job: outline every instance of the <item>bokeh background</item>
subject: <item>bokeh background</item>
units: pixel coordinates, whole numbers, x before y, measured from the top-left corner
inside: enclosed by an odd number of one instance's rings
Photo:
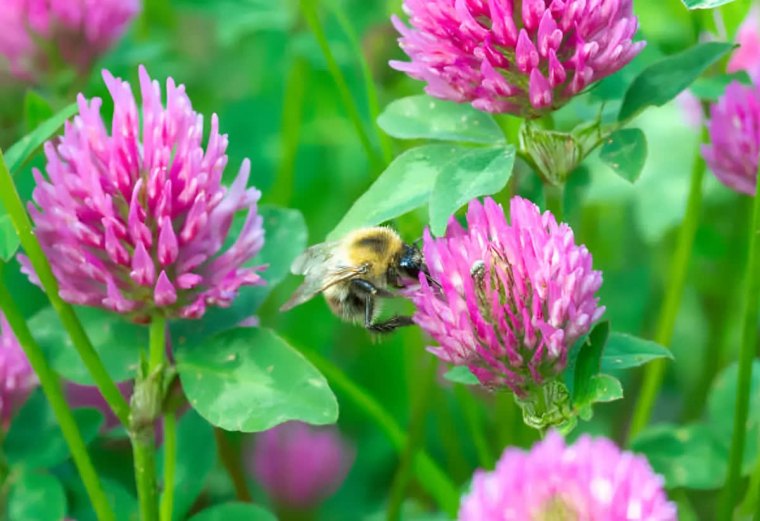
[[[101,67],[137,84],[137,64],[144,64],[156,80],[170,76],[185,84],[195,109],[207,117],[217,112],[222,131],[229,135],[230,177],[245,156],[252,160],[252,182],[263,191],[262,203],[298,208],[307,224],[309,244],[322,241],[393,156],[416,143],[378,139],[372,123],[377,110],[400,97],[421,93],[423,85],[388,67],[389,59],[404,59],[388,17],[401,13],[400,1],[356,0],[324,0],[316,6],[328,43],[375,150],[376,159],[368,158],[319,44],[295,0],[146,0],[143,13],[116,47],[101,59],[86,82],[75,87],[109,100],[99,73]],[[261,323],[278,331],[297,348],[308,349],[330,359],[383,407],[397,423],[415,436],[458,484],[465,484],[478,464],[478,450],[498,454],[507,445],[530,446],[538,435],[525,427],[510,396],[472,392],[442,379],[437,360],[423,350],[427,340],[413,327],[374,341],[363,328],[341,323],[318,298],[283,315],[277,310],[299,283],[291,276],[270,295],[259,312]],[[650,152],[641,178],[633,185],[624,182],[593,154],[571,177],[567,191],[565,219],[573,225],[578,242],[586,244],[605,277],[600,296],[614,330],[651,338],[675,244],[675,229],[684,215],[691,171],[698,151],[699,132],[678,101],[648,111],[635,122],[646,134]],[[708,175],[704,185],[704,204],[672,348],[675,356],[654,413],[654,421],[692,420],[703,417],[706,385],[735,355],[738,320],[736,290],[741,282],[745,252],[744,226],[749,212],[749,199],[735,194]],[[355,447],[356,458],[345,484],[322,507],[317,518],[332,521],[385,518],[389,497],[402,491],[407,518],[432,506],[431,500],[401,463],[395,447],[365,410],[336,389],[341,407],[339,428]],[[750,2],[736,2],[719,28],[709,12],[688,13],[679,0],[635,0],[641,38],[648,41],[647,49],[628,68],[631,74],[658,57],[687,48],[698,40],[698,25],[732,37]],[[640,376],[636,371],[623,374],[626,399],[597,407],[592,421],[582,422],[572,436],[585,432],[602,433],[623,442]],[[3,148],[34,126],[37,117],[16,86],[5,86],[2,100]],[[94,454],[103,473],[131,489],[130,465],[116,464],[129,450],[106,438]],[[14,270],[6,270],[5,279],[29,317],[46,304],[43,295]],[[234,497],[234,488],[218,460],[206,481],[201,504]],[[409,242],[420,238],[428,217],[424,208],[392,223]],[[556,121],[569,126],[588,117],[585,97],[605,94],[592,91],[561,110]],[[37,88],[38,94],[60,107],[72,101],[72,93],[53,84]],[[522,176],[519,191],[540,203],[541,187],[533,178]],[[487,440],[475,440],[468,427],[474,421],[485,425]],[[690,494],[699,518],[710,518],[700,507],[706,494]],[[231,435],[232,449],[239,452],[251,436]],[[29,197],[31,175],[18,178],[23,197]],[[250,479],[255,499],[267,504],[266,494]]]

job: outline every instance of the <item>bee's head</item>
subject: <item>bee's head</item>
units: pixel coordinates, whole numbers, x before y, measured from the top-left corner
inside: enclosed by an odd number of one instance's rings
[[[410,278],[417,279],[423,267],[423,259],[421,251],[415,245],[404,244],[402,252],[398,260],[398,264],[397,266],[400,274]]]
[[[424,262],[424,258],[420,248],[416,245],[405,244],[404,248],[398,263],[398,269],[401,274],[414,280],[419,280],[419,273],[423,273],[429,283],[438,285],[431,278],[429,274],[428,269]]]

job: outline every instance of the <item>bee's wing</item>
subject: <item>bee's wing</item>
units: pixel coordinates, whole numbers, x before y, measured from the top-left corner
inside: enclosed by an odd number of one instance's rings
[[[286,311],[309,300],[318,294],[323,292],[333,285],[349,280],[363,273],[361,268],[354,267],[321,265],[316,272],[314,269],[307,269],[307,274],[305,280],[296,290],[289,300],[281,306],[280,311]]]
[[[315,271],[319,271],[328,269],[334,258],[334,253],[337,249],[338,241],[333,241],[316,244],[308,248],[295,259],[291,266],[291,273],[298,275],[308,275]]]

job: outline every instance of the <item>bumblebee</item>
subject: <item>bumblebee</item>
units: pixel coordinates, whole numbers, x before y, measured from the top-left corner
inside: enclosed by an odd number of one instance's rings
[[[411,317],[397,315],[381,322],[375,322],[381,306],[379,299],[399,296],[397,291],[418,282],[420,272],[430,279],[419,247],[405,243],[395,231],[387,227],[368,227],[355,230],[340,240],[321,243],[310,247],[292,263],[291,273],[305,276],[304,281],[294,294],[280,309],[286,311],[309,300],[319,293],[323,294],[332,312],[347,322],[362,323],[368,330],[378,333],[386,333],[413,323]]]

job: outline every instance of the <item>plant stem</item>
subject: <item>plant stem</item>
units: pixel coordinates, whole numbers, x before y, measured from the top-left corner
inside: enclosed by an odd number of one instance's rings
[[[375,168],[380,168],[383,162],[376,152],[364,127],[359,110],[340,67],[334,57],[331,50],[324,30],[319,19],[316,0],[300,0],[301,11],[305,20],[311,29],[323,54],[329,71],[332,76],[347,111],[369,160]]]
[[[500,114],[495,115],[495,119],[503,134],[507,143],[514,146],[518,150],[520,149],[519,136],[521,127],[523,123],[523,119],[509,114]]]
[[[2,447],[3,443],[3,434],[4,433],[0,432],[0,490],[2,491],[5,482],[10,472],[6,457]],[[0,492],[0,496],[2,496],[1,492]]]
[[[563,217],[564,201],[563,203],[564,193],[564,187],[553,185],[548,182],[544,182],[544,194],[546,207],[554,216],[558,222],[562,221]]]
[[[406,435],[388,412],[371,396],[358,386],[336,366],[315,352],[301,348],[300,351],[328,378],[331,383],[340,389],[383,430],[398,451],[402,451],[406,444]],[[437,465],[433,459],[423,450],[419,450],[414,457],[413,465],[415,473],[421,486],[434,498],[441,509],[452,517],[456,516],[458,510],[459,496],[459,489]]]
[[[7,490],[5,485],[10,474],[10,470],[4,453],[2,447],[4,434],[0,431],[0,512],[5,512],[6,508],[5,499]]]
[[[693,389],[687,393],[688,399],[684,403],[680,424],[700,419],[715,377],[729,362],[729,347],[733,340],[733,333],[739,326],[740,317],[732,306],[735,301],[735,295],[743,283],[742,262],[736,263],[733,259],[747,256],[743,251],[740,256],[736,249],[728,252],[732,263],[721,265],[726,274],[721,296],[709,297],[704,301],[706,314],[710,319],[710,327],[707,338],[707,347],[703,356],[700,375]],[[752,198],[743,198],[732,216],[732,228],[743,235],[743,229],[751,214]]]
[[[66,400],[58,377],[49,365],[40,347],[34,339],[21,313],[5,285],[0,283],[0,306],[9,324],[25,353],[40,382],[43,391],[56,418],[98,519],[104,521],[116,520],[114,514],[102,487],[93,464],[87,452],[86,446]],[[0,262],[0,273],[5,263]]]
[[[21,243],[46,294],[79,355],[104,398],[122,424],[128,425],[129,405],[108,373],[83,328],[72,307],[61,299],[57,282],[50,265],[33,231],[32,224],[16,189],[1,152],[0,153],[0,202],[5,208],[12,221]]]
[[[154,441],[147,439],[147,429],[143,428],[142,436],[146,439],[140,439],[136,436],[132,437],[133,448],[135,479],[139,503],[140,515],[141,521],[156,521],[159,519],[158,512],[158,494],[156,480],[156,466],[154,445]],[[153,435],[155,430],[150,429]]]
[[[270,192],[268,200],[283,206],[289,206],[293,194],[295,165],[298,152],[302,121],[302,111],[304,103],[304,95],[306,87],[308,70],[306,59],[301,56],[292,56],[290,66],[285,81],[285,90],[280,135],[280,160],[276,174],[277,181]]]
[[[760,456],[758,456],[755,461],[747,490],[744,498],[738,509],[739,517],[743,519],[749,519],[754,513],[756,518],[760,515]]]
[[[510,445],[519,445],[518,428],[523,425],[521,414],[519,407],[516,403],[511,392],[503,391],[494,393],[494,406],[496,417],[497,437],[498,441],[497,446],[501,449]]]
[[[377,92],[370,67],[354,30],[340,3],[335,1],[329,1],[325,3],[332,11],[335,17],[349,41],[354,56],[359,60],[362,72],[367,100],[369,116],[381,147],[384,164],[387,165],[393,160],[393,148],[391,139],[379,126],[377,122],[380,114]]]
[[[669,283],[666,289],[662,308],[658,320],[654,341],[668,348],[671,342],[680,306],[688,268],[702,204],[702,185],[706,166],[699,150],[691,174],[690,186],[685,216],[680,228],[675,251],[671,263],[668,279]],[[667,362],[663,360],[655,360],[645,367],[642,385],[634,410],[628,436],[629,444],[648,423],[663,380]],[[707,129],[703,126],[701,142],[706,142],[708,138]]]
[[[253,501],[246,482],[244,471],[242,467],[239,455],[235,453],[230,443],[224,430],[215,426],[214,432],[219,458],[226,470],[233,484],[235,491],[236,499],[241,502],[252,503]]]
[[[691,390],[687,392],[688,399],[684,400],[683,408],[680,417],[680,424],[698,420],[701,416],[709,394],[713,380],[723,366],[723,357],[729,342],[729,325],[733,325],[731,304],[728,300],[734,293],[733,289],[738,286],[731,281],[726,286],[729,292],[727,298],[719,300],[713,308],[706,311],[712,320],[707,337],[707,348],[703,356],[701,371],[696,383]]]
[[[387,509],[387,520],[396,520],[400,518],[402,505],[412,469],[413,458],[418,452],[423,438],[426,416],[425,412],[429,409],[429,399],[436,375],[437,365],[434,360],[426,360],[427,364],[417,379],[417,391],[416,402],[411,408],[409,431],[404,448],[401,452],[400,463],[389,492],[389,505]]]
[[[728,474],[722,494],[719,511],[722,519],[731,519],[741,476],[741,470],[747,427],[747,421],[751,386],[752,366],[756,351],[757,337],[757,317],[760,310],[760,255],[758,251],[758,234],[760,234],[760,179],[756,178],[756,189],[751,226],[749,230],[749,250],[746,268],[743,302],[744,308],[741,344],[739,354],[739,363],[737,387],[737,397],[734,418],[733,434],[729,456]]]
[[[136,486],[142,521],[157,521],[159,517],[158,491],[156,475],[155,438],[155,423],[160,416],[163,399],[163,377],[166,340],[166,319],[157,314],[152,317],[149,334],[149,352],[147,369],[141,363],[141,371],[136,382],[132,402],[130,420],[130,435],[133,447]]]
[[[177,455],[177,438],[176,411],[171,410],[164,415],[163,436],[163,452],[164,456],[163,477],[163,489],[160,501],[160,517],[161,521],[171,521],[173,516],[175,480]]]
[[[478,458],[479,466],[484,469],[489,470],[493,469],[495,459],[489,445],[483,423],[481,420],[477,403],[474,399],[467,387],[461,384],[455,384],[454,389],[455,395],[459,404],[463,411],[465,418]]]
[[[149,358],[148,375],[152,374],[157,371],[160,371],[164,362],[166,346],[166,318],[156,315],[152,319],[149,334]]]

